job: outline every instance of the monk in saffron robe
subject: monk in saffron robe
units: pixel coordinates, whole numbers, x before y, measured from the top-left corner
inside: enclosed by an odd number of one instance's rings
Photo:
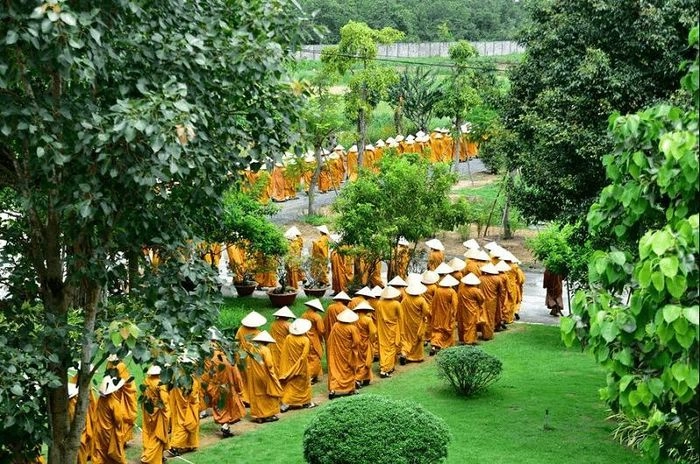
[[[357,179],[358,171],[358,149],[356,145],[354,145],[348,150],[347,157],[347,161],[348,181],[354,181]]]
[[[481,267],[490,262],[490,257],[485,251],[481,250],[474,249],[470,249],[465,253],[466,261],[466,266],[464,272],[467,274],[472,273],[477,277],[481,277]]]
[[[398,299],[400,292],[396,289],[392,287],[387,287],[382,291],[381,298],[377,303],[376,312],[379,346],[380,377],[385,378],[390,377],[392,373],[395,369],[396,357],[401,348],[402,309]]]
[[[330,251],[331,276],[332,290],[334,293],[343,292],[348,289],[348,280],[346,262],[346,257],[340,253],[338,249],[335,248]]]
[[[281,355],[281,348],[284,341],[289,333],[289,328],[291,323],[296,317],[293,313],[287,306],[284,306],[272,314],[275,316],[275,320],[270,324],[270,335],[275,339],[275,343],[268,345],[270,350],[276,370],[279,371]]]
[[[432,325],[432,334],[430,342],[431,346],[430,355],[434,355],[440,350],[455,345],[454,336],[458,300],[457,293],[454,289],[459,283],[449,274],[444,276],[438,286],[433,297],[431,305]]]
[[[233,283],[243,283],[245,280],[245,275],[247,270],[246,261],[246,253],[243,243],[238,244],[228,244],[226,251],[228,256],[228,266],[233,274]]]
[[[505,296],[501,316],[502,329],[506,329],[505,325],[514,322],[514,310],[516,294],[515,281],[515,273],[510,266],[506,262],[501,260],[495,265],[499,272],[499,277],[501,277],[505,291]]]
[[[160,383],[160,377],[161,367],[153,365],[149,368],[144,383],[145,388],[141,396],[142,414],[142,441],[143,447],[140,462],[150,464],[162,464],[165,452],[168,448],[170,420],[169,395],[166,386]]]
[[[278,420],[277,415],[280,411],[280,403],[283,391],[282,387],[279,381],[270,350],[268,345],[276,342],[267,331],[262,331],[254,338],[246,359],[246,363],[248,374],[248,389],[250,401],[250,413],[255,423],[272,422]]]
[[[405,294],[401,302],[403,319],[403,324],[401,332],[401,342],[402,346],[399,360],[402,365],[406,362],[422,362],[424,359],[424,341],[426,325],[427,320],[430,315],[430,307],[423,296],[427,289],[425,286],[417,282],[411,282],[405,290]]]
[[[323,225],[316,228],[321,234],[318,239],[312,242],[312,250],[311,254],[312,258],[312,264],[311,273],[313,278],[320,288],[329,286],[328,275],[329,249],[329,237],[330,233],[327,226]]]
[[[312,392],[309,374],[308,357],[312,345],[306,334],[311,328],[311,321],[299,318],[295,320],[290,326],[289,332],[282,346],[280,365],[279,378],[283,386],[282,403],[280,409],[282,413],[290,409],[315,407],[316,405],[311,402]]]
[[[238,349],[246,353],[251,347],[251,342],[254,337],[260,333],[260,327],[264,325],[267,321],[265,317],[254,311],[252,311],[241,320],[241,325],[237,331],[235,337],[238,343]],[[242,391],[241,398],[244,403],[249,403],[247,388],[247,374],[244,368],[238,371],[241,375],[242,381]]]
[[[372,345],[376,342],[377,334],[376,326],[373,319],[369,314],[373,313],[374,309],[366,301],[362,301],[355,306],[353,310],[358,314],[358,320],[355,324],[358,329],[360,339],[357,351],[357,363],[355,371],[355,377],[360,386],[364,386],[369,385],[372,379],[372,366],[374,355]]]
[[[394,264],[393,269],[394,273],[403,279],[406,279],[408,275],[408,267],[410,260],[410,254],[409,243],[405,239],[401,238],[398,243],[395,250],[394,257]]]
[[[299,230],[296,226],[293,226],[287,230],[284,235],[289,241],[289,248],[288,257],[285,264],[287,275],[287,285],[293,289],[297,289],[300,282],[304,280],[304,273],[301,268],[303,244],[303,239]]]
[[[325,335],[325,329],[322,317],[317,313],[325,311],[319,299],[314,299],[303,303],[308,307],[301,317],[308,320],[312,323],[311,329],[306,333],[311,343],[311,347],[308,358],[309,372],[312,384],[316,383],[323,374],[322,370],[321,361],[323,353],[323,347],[322,343]]]
[[[299,188],[301,177],[301,170],[296,167],[296,160],[291,159],[287,161],[288,162],[283,174],[284,176],[285,191],[285,195],[287,199],[297,199],[297,192]]]
[[[360,337],[356,322],[359,318],[357,314],[350,309],[346,309],[338,315],[337,321],[334,325],[327,342],[328,355],[327,359],[328,367],[328,381],[329,399],[334,399],[334,397],[354,394],[357,389],[355,371],[357,362]]]
[[[97,398],[91,389],[90,394],[85,427],[81,433],[80,444],[80,448],[78,452],[77,464],[86,464],[93,453],[95,430],[94,420],[97,403]],[[70,381],[68,385],[69,400],[68,407],[69,418],[72,421],[75,414],[75,410],[77,405],[77,398],[78,391],[77,382],[77,373]]]
[[[325,332],[324,336],[327,341],[328,339],[332,328],[337,320],[337,316],[346,309],[348,309],[347,305],[351,298],[344,292],[342,291],[333,297],[333,302],[326,308],[324,318],[324,326]]]
[[[113,354],[108,357],[105,373],[108,375],[122,379],[126,382],[114,395],[122,404],[124,413],[126,417],[124,425],[120,430],[123,435],[123,440],[125,444],[133,438],[133,429],[136,421],[138,404],[136,389],[133,379],[125,363],[119,360],[117,356]]]
[[[435,270],[444,260],[444,247],[440,241],[436,239],[431,239],[426,242],[426,246],[428,246],[430,250],[428,257],[427,270]]]
[[[484,296],[484,306],[486,310],[487,322],[479,325],[482,339],[487,340],[492,340],[497,322],[500,326],[500,321],[495,320],[500,313],[499,306],[503,300],[503,293],[505,290],[502,286],[502,281],[498,276],[498,271],[493,264],[488,263],[481,267],[481,275],[479,278],[481,282],[480,287]]]
[[[367,298],[374,295],[369,287],[365,286],[356,292],[355,295],[347,305],[349,309],[354,309],[360,302],[367,301]]]
[[[546,298],[545,302],[548,309],[550,309],[550,315],[555,316],[563,316],[563,279],[561,275],[554,273],[545,268],[543,282],[543,286],[546,290]]]
[[[285,178],[284,174],[285,170],[284,166],[280,163],[276,163],[272,171],[271,178],[271,196],[272,200],[277,202],[281,202],[286,200],[286,191]]]
[[[91,463],[97,464],[127,464],[125,449],[126,442],[122,430],[126,427],[133,427],[133,423],[120,398],[114,394],[124,387],[125,380],[107,375],[103,378],[100,388],[100,394],[95,411],[94,424],[95,428],[94,445]]]
[[[184,388],[174,385],[170,392],[171,428],[170,449],[170,453],[175,456],[196,450],[199,446],[199,420],[200,406],[201,386],[200,382],[196,377],[192,376],[192,383],[189,389]],[[193,361],[185,356],[181,356],[181,362],[186,363],[190,363]]]
[[[458,313],[462,314],[461,318],[463,322],[462,330],[458,334],[460,342],[470,345],[477,345],[477,326],[480,319],[486,320],[486,311],[484,305],[484,296],[479,286],[480,282],[479,278],[470,272],[461,281],[463,285],[460,286],[458,292]]]
[[[278,286],[277,273],[277,259],[273,256],[269,256],[265,255],[261,252],[255,252],[255,258],[256,268],[255,281],[258,283],[259,287],[263,287],[274,288]]]

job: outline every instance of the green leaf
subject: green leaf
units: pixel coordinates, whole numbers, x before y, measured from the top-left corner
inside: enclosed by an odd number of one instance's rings
[[[6,35],[5,40],[6,45],[11,45],[16,43],[18,39],[18,36],[16,31],[12,29],[8,31]]]
[[[653,378],[647,381],[649,390],[654,396],[659,397],[664,393],[665,386],[662,380],[658,378]]]
[[[661,259],[659,263],[661,270],[666,277],[672,278],[676,276],[678,270],[679,264],[679,259],[675,256],[669,256]]]
[[[660,256],[664,254],[667,250],[673,246],[674,240],[673,236],[667,231],[663,230],[655,233],[652,237],[652,249],[656,254]]]
[[[685,382],[690,376],[690,367],[686,364],[681,363],[677,363],[672,366],[671,371],[674,378],[679,382]]]
[[[22,396],[23,394],[23,390],[20,384],[15,383],[10,389],[11,393],[16,396]]]
[[[567,333],[572,332],[575,326],[575,323],[571,317],[564,317],[566,318],[561,318],[560,323],[560,329],[562,333]]]
[[[651,278],[652,283],[654,287],[658,292],[662,292],[664,288],[664,278],[663,274],[659,271],[656,271],[652,273]]]
[[[687,287],[687,280],[685,276],[679,274],[672,278],[666,279],[666,285],[669,292],[674,298],[679,299],[685,294]]]
[[[681,316],[681,307],[674,305],[666,305],[663,309],[663,316],[665,321],[670,324]]]
[[[699,306],[693,306],[691,307],[683,307],[683,313],[684,317],[693,325],[700,325],[699,316]]]
[[[604,321],[601,327],[601,336],[609,343],[613,341],[619,334],[619,329],[615,323],[611,321]]]
[[[638,272],[637,278],[641,287],[645,288],[649,286],[651,282],[652,269],[651,262],[646,260]]]
[[[60,16],[61,21],[70,26],[76,26],[77,24],[76,18],[71,13],[65,12],[61,12],[59,18]]]
[[[110,338],[114,346],[117,347],[121,346],[122,341],[122,337],[118,331],[115,331],[110,333]]]
[[[609,254],[609,259],[614,263],[620,266],[624,265],[626,261],[626,258],[624,252],[618,251],[614,251],[610,253]]]

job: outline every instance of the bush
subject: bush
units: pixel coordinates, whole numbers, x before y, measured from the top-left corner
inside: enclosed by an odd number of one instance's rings
[[[440,351],[436,357],[436,361],[438,368],[438,375],[442,378],[447,379],[459,395],[470,396],[485,389],[491,384],[500,378],[502,370],[502,364],[500,360],[476,347],[466,345],[448,348]]]
[[[545,268],[555,273],[563,276],[567,276],[570,270],[570,266],[575,257],[569,242],[569,240],[575,229],[573,225],[569,224],[562,225],[555,223],[551,223],[546,229],[542,231],[536,236],[527,240],[526,244],[533,253],[536,259],[544,264]]]
[[[451,436],[444,420],[427,411],[419,404],[403,400],[394,400],[377,395],[367,394],[339,399],[324,408],[314,417],[305,430],[303,440],[305,462],[312,464],[383,464],[438,463],[445,461]]]

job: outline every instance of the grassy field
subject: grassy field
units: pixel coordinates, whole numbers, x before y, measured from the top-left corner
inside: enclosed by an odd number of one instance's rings
[[[436,377],[435,364],[431,361],[419,366],[398,369],[396,376],[389,380],[379,381],[361,391],[416,401],[447,421],[453,436],[449,451],[448,463],[474,462],[539,464],[553,462],[560,464],[642,463],[640,457],[612,441],[610,434],[613,424],[606,421],[606,410],[598,398],[597,389],[604,384],[604,374],[589,355],[565,349],[560,342],[558,328],[549,326],[517,325],[483,346],[484,350],[500,358],[504,366],[504,376],[480,397],[464,399],[457,396]],[[303,463],[302,437],[304,428],[317,410],[296,411],[282,416],[281,420],[225,441],[218,442],[186,457],[188,461],[197,464],[229,462],[261,463]],[[549,414],[548,431],[544,427],[546,410]]]

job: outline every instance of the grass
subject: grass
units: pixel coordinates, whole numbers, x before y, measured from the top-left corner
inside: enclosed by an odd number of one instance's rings
[[[474,462],[539,464],[549,462],[564,464],[642,463],[638,455],[614,442],[610,434],[614,424],[605,421],[606,411],[596,392],[604,383],[604,373],[589,355],[566,349],[561,345],[557,327],[526,325],[518,325],[481,347],[486,351],[500,358],[504,366],[503,377],[480,396],[470,399],[462,399],[436,377],[435,363],[431,362],[400,372],[390,381],[379,381],[362,391],[415,401],[446,420],[453,436],[449,450],[448,463]],[[264,463],[303,463],[302,437],[304,429],[317,410],[306,410],[283,416],[279,422],[246,433],[231,440],[223,441],[186,456],[194,464],[229,462]],[[549,411],[548,431],[544,426],[545,409]]]

